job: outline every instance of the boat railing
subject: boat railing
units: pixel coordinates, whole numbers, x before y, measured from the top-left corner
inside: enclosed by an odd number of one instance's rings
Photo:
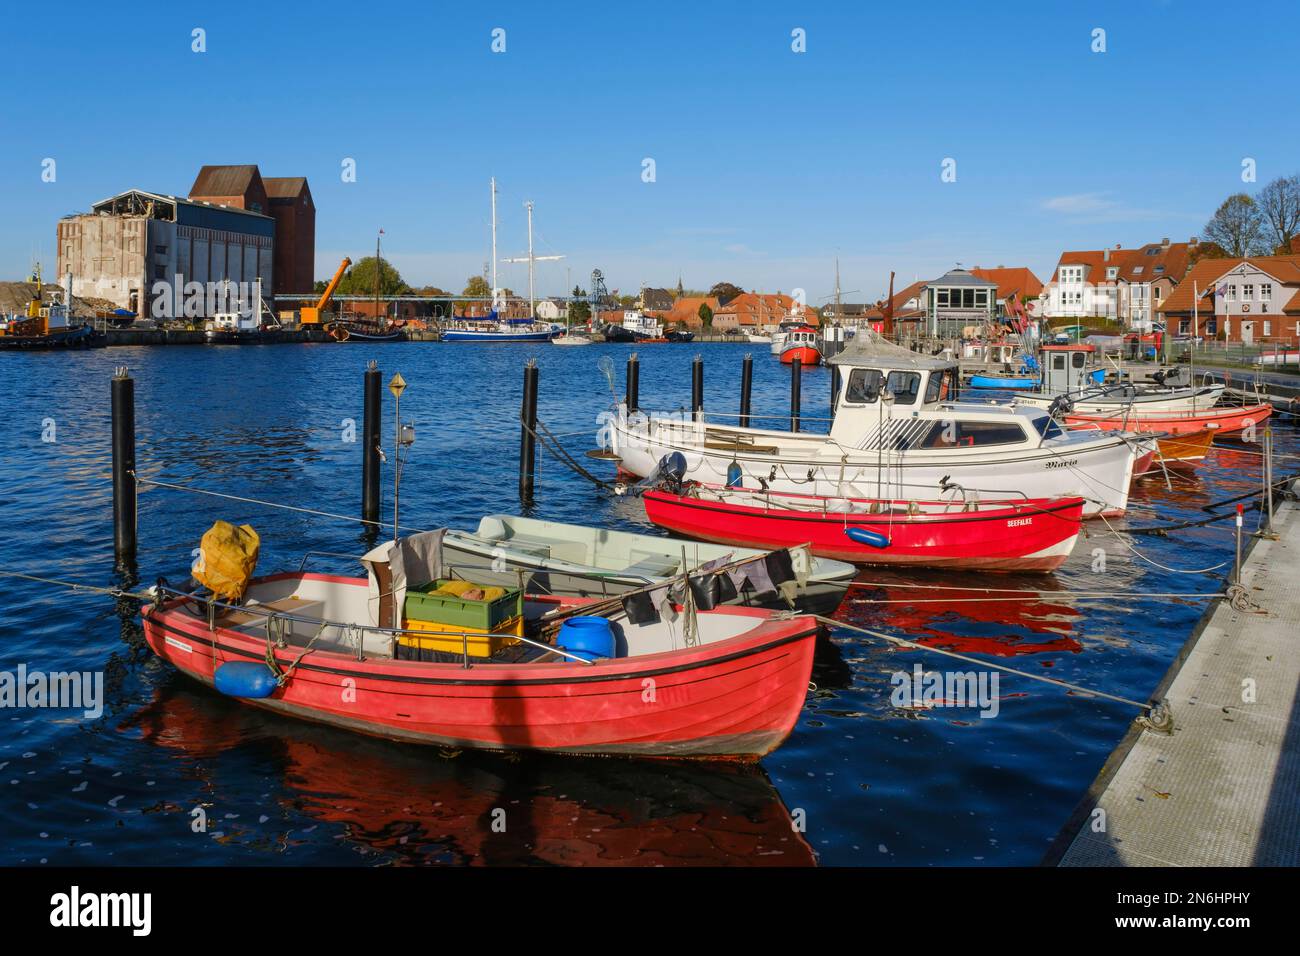
[[[265,619],[268,642],[273,639],[274,622],[292,622],[318,627],[319,631],[312,641],[316,640],[329,628],[336,628],[346,636],[356,635],[356,660],[364,660],[364,636],[368,633],[389,636],[389,659],[397,660],[394,649],[398,637],[405,636],[428,637],[428,632],[405,628],[395,628],[349,622],[339,622],[299,615],[260,605],[239,605],[203,598],[192,592],[185,591],[159,583],[155,588],[156,595],[169,595],[178,599],[191,601],[203,607],[253,615]],[[595,663],[558,646],[536,641],[521,635],[503,634],[495,636],[507,637],[541,650],[558,654],[568,659],[590,665]],[[462,666],[467,669],[473,667],[468,650],[468,639],[485,637],[482,632],[439,631],[441,637],[460,637],[462,641]],[[215,628],[215,617],[208,616],[209,629]]]

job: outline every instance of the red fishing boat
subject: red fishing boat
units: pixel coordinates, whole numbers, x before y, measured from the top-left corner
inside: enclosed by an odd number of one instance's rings
[[[1084,502],[1081,497],[987,501],[918,501],[843,498],[691,485],[677,493],[659,489],[643,494],[647,516],[655,524],[686,536],[719,543],[756,547],[780,547],[810,543],[813,554],[859,564],[1049,572],[1060,566],[1070,554],[1080,530]]]
[[[1250,406],[1214,406],[1202,410],[1144,413],[1126,407],[1108,414],[1065,414],[1065,421],[1071,425],[1085,425],[1107,430],[1118,430],[1142,433],[1164,433],[1176,436],[1190,435],[1208,429],[1214,429],[1218,435],[1235,433],[1259,425],[1272,414],[1272,404],[1262,403]]]
[[[820,364],[822,357],[817,329],[804,325],[789,331],[780,355],[780,361],[784,364],[792,364],[797,357],[804,367]]]
[[[237,605],[158,586],[155,603],[142,609],[145,637],[153,652],[190,676],[252,704],[292,716],[399,741],[490,750],[527,750],[577,754],[756,760],[779,746],[792,730],[805,699],[818,625],[814,619],[752,608],[728,606],[636,624],[615,604],[580,598],[529,597],[524,603],[523,626],[500,635],[500,647],[484,658],[469,655],[469,641],[482,641],[484,634],[463,634],[465,653],[436,652],[431,659],[404,659],[398,650],[407,628],[377,625],[400,592],[396,568],[378,591],[374,564],[369,579],[310,573],[285,573],[251,580]],[[599,610],[609,617],[610,656],[581,655],[538,635],[537,625],[572,611]],[[438,636],[461,646],[462,636],[442,632]]]

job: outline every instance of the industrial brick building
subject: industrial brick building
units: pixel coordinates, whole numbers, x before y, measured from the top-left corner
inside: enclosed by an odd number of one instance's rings
[[[141,190],[129,190],[94,204],[89,212],[65,217],[58,224],[58,276],[72,275],[74,295],[103,299],[142,315],[156,315],[154,287],[157,282],[176,284],[235,282],[251,284],[260,280],[264,298],[282,292],[311,292],[313,277],[315,209],[304,177],[263,180],[256,165],[202,167],[187,198]]]
[[[273,282],[274,219],[265,214],[138,190],[131,190],[93,204],[91,212],[66,217],[58,223],[58,275],[72,274],[73,295],[107,300],[141,315],[155,315],[153,290],[156,282],[174,283],[178,275],[182,283],[251,282],[261,279],[264,296],[269,293]]]

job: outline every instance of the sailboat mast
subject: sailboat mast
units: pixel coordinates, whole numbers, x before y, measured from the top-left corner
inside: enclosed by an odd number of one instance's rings
[[[497,190],[494,177],[490,179],[491,201],[491,258],[492,298],[491,309],[495,309],[498,297],[497,270],[497,229],[496,200]]]
[[[386,316],[381,317],[379,309],[380,303],[380,277],[381,273],[380,266],[381,261],[380,254],[380,237],[382,234],[382,229],[376,239],[376,269],[375,292],[375,309],[374,313],[376,324],[382,329],[386,324],[385,320]]]
[[[533,201],[526,201],[528,232],[528,257],[529,279],[529,302],[530,306],[529,319],[535,319],[534,273],[535,261],[533,241]]]

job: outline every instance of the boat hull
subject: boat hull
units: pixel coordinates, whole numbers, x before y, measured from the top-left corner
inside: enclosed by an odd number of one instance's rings
[[[608,573],[601,576],[573,573],[527,561],[525,556],[510,552],[503,547],[492,549],[473,549],[450,533],[443,542],[444,559],[460,573],[464,569],[472,570],[471,579],[479,583],[518,588],[522,571],[524,588],[531,593],[543,593],[563,597],[599,598],[619,595],[646,585],[648,580]],[[840,606],[853,575],[845,567],[843,575],[819,575],[815,563],[812,574],[794,599],[795,609],[803,613],[829,616]],[[740,606],[785,610],[789,607],[775,591],[761,597],[747,590],[731,602]]]
[[[773,618],[769,611],[730,607],[717,613],[751,616],[755,626],[734,637],[701,646],[640,656],[583,663],[479,664],[472,666],[381,658],[356,661],[354,654],[314,650],[300,661],[289,680],[268,698],[240,700],[280,713],[370,735],[407,742],[448,747],[590,755],[757,760],[780,745],[790,733],[804,704],[818,626],[808,617]],[[142,611],[146,641],[155,653],[192,678],[213,686],[216,668],[227,661],[264,661],[268,644],[260,628],[252,634],[219,625],[210,632],[205,620],[182,609],[176,601]],[[273,652],[281,668],[289,668],[302,650],[292,646]],[[335,582],[365,588],[365,580],[316,575],[285,575]]]
[[[54,330],[44,335],[0,335],[0,349],[25,350],[76,350],[106,347],[108,336],[88,325],[65,329]]]
[[[1072,415],[1121,415],[1128,411],[1143,414],[1205,410],[1210,409],[1224,393],[1224,385],[1217,384],[1194,389],[1183,389],[1170,392],[1151,392],[1130,397],[1090,397],[1086,395],[1071,396]],[[1013,397],[1017,404],[1046,408],[1052,405],[1058,396],[1019,393]]]
[[[793,364],[796,358],[800,361],[802,366],[806,367],[821,364],[821,354],[816,348],[809,346],[791,346],[783,349],[780,354],[780,360],[782,364]]]
[[[1023,389],[1032,388],[1037,385],[1037,379],[1024,377],[1006,377],[977,374],[970,377],[969,383],[972,388],[981,389]]]
[[[1136,432],[1160,432],[1178,436],[1190,435],[1209,429],[1220,435],[1233,434],[1258,425],[1272,414],[1272,404],[1263,403],[1254,406],[1238,407],[1217,407],[1198,412],[1130,413],[1117,412],[1105,415],[1089,415],[1071,414],[1064,417],[1068,424],[1079,426],[1091,426],[1104,430],[1122,430]]]
[[[441,333],[440,338],[442,342],[485,342],[489,343],[532,342],[546,342],[553,340],[554,334],[549,331],[523,332],[499,332],[455,330],[444,329]]]
[[[752,445],[724,444],[711,440],[715,429],[694,423],[673,423],[663,420],[629,419],[621,415],[612,421],[609,432],[621,470],[640,479],[651,474],[665,454],[681,451],[687,463],[686,478],[707,485],[726,485],[732,463],[740,466],[746,488],[758,488],[761,478],[773,491],[856,498],[891,497],[934,497],[947,479],[992,498],[1021,494],[1034,500],[1078,496],[1085,498],[1084,517],[1115,516],[1125,512],[1136,463],[1155,452],[1154,438],[1135,452],[1132,436],[1011,453],[989,452],[915,451],[901,454],[888,450],[846,449],[823,436],[749,430],[745,435]],[[760,445],[770,439],[773,451],[767,452]],[[719,433],[740,434],[740,429],[723,429]]]
[[[655,524],[681,534],[717,543],[772,548],[809,543],[815,555],[859,564],[981,570],[1051,572],[1069,557],[1081,528],[1083,499],[1029,502],[970,513],[955,510],[949,514],[905,515],[821,514],[778,507],[753,507],[652,490],[643,496],[647,515]],[[890,545],[880,549],[850,538],[845,531],[852,527],[885,536]]]

